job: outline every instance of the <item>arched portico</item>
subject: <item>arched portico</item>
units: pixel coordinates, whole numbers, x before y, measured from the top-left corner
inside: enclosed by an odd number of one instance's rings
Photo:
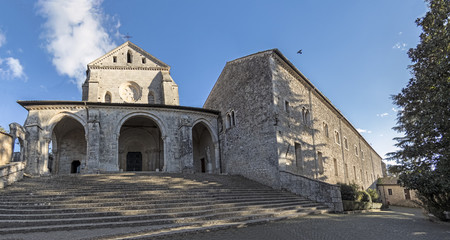
[[[42,163],[40,167],[41,173],[45,173],[49,171],[49,166],[53,173],[58,174],[66,174],[73,173],[73,163],[78,161],[80,163],[78,172],[82,172],[87,160],[87,150],[86,131],[85,124],[83,125],[84,121],[75,115],[71,114],[59,114],[53,118],[48,126],[47,131],[43,139],[42,149],[44,161]],[[49,155],[48,151],[50,142],[52,142],[53,154],[53,160],[50,167],[48,161]]]
[[[220,172],[219,151],[218,138],[216,134],[212,129],[212,127],[205,119],[200,119],[195,121],[192,128],[193,154],[193,164],[195,172],[218,173]]]
[[[120,127],[117,134],[118,138],[118,167],[123,171],[161,171],[165,169],[165,150],[162,123],[155,117],[147,113],[132,113],[123,118],[120,122]]]

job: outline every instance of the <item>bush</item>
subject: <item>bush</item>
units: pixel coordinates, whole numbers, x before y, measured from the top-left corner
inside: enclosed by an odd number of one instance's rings
[[[338,183],[339,187],[340,187],[341,195],[342,200],[346,200],[355,201],[356,197],[356,193],[358,192],[359,186],[356,184],[350,184]]]
[[[372,202],[372,201],[371,197],[367,191],[361,190],[363,191],[359,191],[356,193],[356,197],[355,201],[366,202]]]
[[[376,189],[371,189],[370,187],[367,191],[367,192],[370,196],[372,200],[372,202],[381,202],[381,199]]]

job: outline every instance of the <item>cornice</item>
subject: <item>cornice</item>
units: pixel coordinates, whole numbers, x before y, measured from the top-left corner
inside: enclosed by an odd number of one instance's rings
[[[170,69],[171,68],[163,67],[145,67],[127,66],[99,66],[91,65],[87,67],[90,69],[97,69],[116,70],[142,70],[159,71],[169,71]]]

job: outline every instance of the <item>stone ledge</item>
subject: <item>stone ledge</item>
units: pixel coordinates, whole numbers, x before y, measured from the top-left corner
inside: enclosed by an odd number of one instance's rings
[[[0,189],[4,188],[9,185],[22,179],[24,174],[24,170],[25,164],[24,162],[16,162],[1,166],[0,167]]]

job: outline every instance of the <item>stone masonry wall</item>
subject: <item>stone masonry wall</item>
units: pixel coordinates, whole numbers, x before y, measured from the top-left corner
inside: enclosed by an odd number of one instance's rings
[[[204,105],[205,108],[220,110],[222,123],[220,130],[221,157],[224,173],[243,175],[248,178],[276,188],[280,188],[276,142],[276,136],[274,126],[276,122],[276,116],[273,111],[273,102],[271,76],[267,54],[260,54],[252,55],[227,63]],[[234,115],[234,122],[227,120],[227,114],[230,118]]]
[[[163,151],[160,156],[165,159],[164,171],[172,172],[193,171],[192,128],[194,123],[202,122],[208,127],[215,144],[211,151],[218,151],[217,120],[217,114],[208,112],[201,109],[195,110],[147,106],[116,106],[97,104],[93,106],[81,102],[67,105],[45,105],[39,106],[35,105],[28,107],[29,113],[25,126],[30,134],[28,143],[29,153],[27,160],[30,166],[27,171],[32,174],[45,174],[48,170],[45,163],[48,158],[48,147],[53,135],[53,130],[57,123],[66,117],[74,119],[84,127],[84,134],[76,137],[67,135],[65,140],[53,143],[55,148],[62,144],[72,143],[70,149],[67,145],[65,149],[77,152],[77,154],[71,153],[71,157],[84,155],[83,159],[74,160],[86,160],[82,165],[82,172],[119,171],[119,140],[121,127],[127,120],[137,116],[147,118],[155,122],[161,132],[161,139],[163,143]],[[64,154],[59,151],[61,156],[59,163],[65,165],[57,167],[64,173],[70,170],[70,161],[62,161]],[[85,142],[69,140],[79,137],[85,138]],[[220,168],[213,169],[213,173],[220,173]],[[220,162],[216,158],[214,162]]]
[[[8,164],[4,165],[0,165],[0,189],[4,188],[9,185],[22,179],[23,177],[25,162],[15,162]]]
[[[374,187],[377,177],[382,176],[381,157],[373,150],[356,130],[331,104],[316,88],[301,76],[278,55],[273,54],[271,60],[271,67],[273,74],[275,112],[278,116],[277,133],[277,144],[280,163],[280,169],[333,184],[340,182],[347,183],[354,182],[364,188]],[[304,118],[305,109],[309,114]]]
[[[342,212],[343,208],[340,189],[339,190],[339,186],[330,184],[320,181],[312,179],[299,175],[294,174],[289,172],[281,171],[281,175],[282,189],[284,189],[302,196],[314,201],[318,202],[323,203],[329,207],[335,212]]]
[[[7,164],[11,161],[13,150],[13,140],[14,142],[13,136],[3,132],[0,132],[0,166],[2,166]]]

